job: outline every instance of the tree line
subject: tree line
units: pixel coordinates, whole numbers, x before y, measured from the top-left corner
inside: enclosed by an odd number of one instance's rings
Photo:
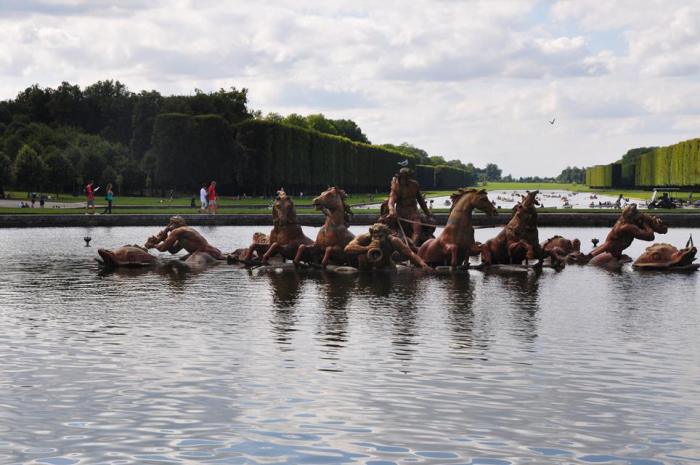
[[[398,169],[397,162],[406,160],[426,182],[425,188],[449,188],[501,179],[501,171],[495,163],[482,168],[428,153],[407,143],[372,145],[360,127],[350,119],[330,119],[321,114],[283,116],[273,113],[264,116],[248,108],[247,89],[229,88],[207,93],[196,89],[193,94],[165,96],[156,91],[132,92],[120,81],[106,80],[84,87],[64,82],[57,88],[30,86],[12,99],[0,101],[0,196],[5,185],[19,189],[78,193],[90,179],[101,183],[112,182],[119,194],[142,194],[153,189],[191,191],[202,182],[217,178],[223,193],[268,193],[283,183],[307,191],[333,182],[354,189],[386,189],[389,177]]]

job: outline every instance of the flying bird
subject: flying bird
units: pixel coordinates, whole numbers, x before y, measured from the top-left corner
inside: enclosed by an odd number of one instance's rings
[[[410,160],[406,159],[402,161],[397,163],[399,166],[406,167],[409,165],[409,161]]]
[[[555,122],[556,118],[551,119],[553,120],[548,121],[552,126]]]

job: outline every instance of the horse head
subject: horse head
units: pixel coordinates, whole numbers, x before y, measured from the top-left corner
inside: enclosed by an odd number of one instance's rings
[[[343,212],[346,225],[350,221],[352,214],[350,208],[346,203],[347,195],[344,190],[338,188],[334,186],[329,188],[317,197],[313,199],[313,205],[319,210],[323,211],[327,216],[336,211],[341,211]]]
[[[485,189],[469,189],[461,188],[450,196],[452,203],[451,212],[454,210],[464,210],[470,207],[475,208],[483,212],[489,216],[495,216],[498,214],[496,209],[489,198]]]
[[[539,189],[534,191],[528,191],[526,195],[523,195],[521,200],[520,205],[525,208],[533,208],[540,205],[540,203],[537,199],[537,195],[539,194]]]
[[[296,223],[297,219],[294,204],[291,198],[286,194],[284,190],[279,190],[272,207],[273,224],[276,226],[283,226],[283,225]]]

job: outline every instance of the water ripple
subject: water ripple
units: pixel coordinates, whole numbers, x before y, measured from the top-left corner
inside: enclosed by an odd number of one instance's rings
[[[581,266],[539,273],[482,273],[414,278],[411,274],[336,276],[320,273],[260,275],[222,266],[200,273],[180,275],[141,270],[101,274],[93,260],[96,249],[82,247],[83,228],[0,230],[3,267],[0,283],[0,463],[42,463],[47,465],[173,463],[188,464],[315,463],[512,465],[518,463],[603,463],[637,465],[700,462],[700,399],[698,334],[700,330],[700,275],[665,275],[628,271],[612,274]],[[96,247],[138,242],[154,232],[149,228],[91,228]],[[226,250],[245,245],[256,228],[201,228],[210,241]],[[604,235],[604,229],[568,231],[585,241]],[[663,239],[683,244],[690,230],[676,230]],[[555,233],[543,228],[540,237]]]

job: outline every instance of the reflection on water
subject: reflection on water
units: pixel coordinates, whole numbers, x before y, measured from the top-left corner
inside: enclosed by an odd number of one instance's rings
[[[576,265],[559,272],[478,272],[433,276],[381,273],[341,276],[319,271],[263,274],[221,266],[198,273],[182,273],[170,267],[100,273],[94,260],[96,247],[142,242],[151,228],[92,228],[93,248],[84,248],[82,229],[0,230],[3,269],[0,273],[0,463],[84,464],[179,463],[296,463],[435,464],[594,463],[628,464],[693,463],[700,461],[700,356],[699,275],[611,272]],[[213,244],[229,250],[246,245],[256,228],[201,228]],[[560,230],[541,229],[541,238],[560,233],[589,243],[591,237],[604,237],[605,229]],[[678,230],[662,239],[680,245],[690,230]],[[485,240],[494,230],[477,230],[477,240]],[[635,244],[629,254],[637,256],[646,244]]]

